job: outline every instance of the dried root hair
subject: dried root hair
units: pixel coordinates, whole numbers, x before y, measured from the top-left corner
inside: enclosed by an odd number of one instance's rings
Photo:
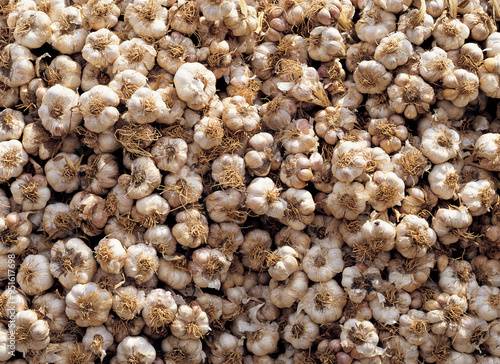
[[[386,242],[382,240],[375,240],[371,241],[365,240],[356,243],[353,248],[353,252],[360,262],[371,261],[375,260],[380,253],[383,252],[386,245]]]
[[[142,125],[131,123],[125,123],[115,130],[115,137],[122,147],[134,156],[152,156],[149,152],[144,149],[144,147],[153,141],[157,140],[161,137],[161,133],[156,128],[150,129],[149,124]]]
[[[94,132],[89,131],[89,130],[82,126],[78,126],[75,130],[75,133],[79,136],[82,143],[88,147],[94,149],[100,144],[98,143],[99,139],[98,134]]]
[[[417,176],[424,171],[428,164],[428,160],[419,150],[415,148],[411,148],[411,149],[401,154],[401,158],[396,162],[401,168],[404,174],[408,176]]]
[[[156,303],[151,306],[149,314],[151,318],[150,326],[153,331],[157,333],[161,333],[166,332],[169,326],[173,321],[175,317],[174,313],[167,307],[161,303]]]
[[[224,154],[228,154],[233,155],[242,149],[244,144],[244,140],[248,138],[248,133],[244,132],[232,132],[224,126],[224,137],[221,144],[207,150],[200,149],[197,153],[198,162],[203,165],[211,165],[212,162],[219,157]]]

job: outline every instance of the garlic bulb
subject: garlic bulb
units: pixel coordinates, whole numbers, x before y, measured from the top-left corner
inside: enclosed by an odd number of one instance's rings
[[[168,28],[167,27],[166,22],[168,15],[168,10],[161,5],[163,4],[159,1],[135,0],[126,7],[124,15],[137,35],[144,37],[152,37],[157,39],[166,34]]]
[[[103,325],[95,327],[88,327],[82,340],[83,345],[87,351],[91,351],[94,355],[98,356],[102,359],[106,356],[106,352],[111,345],[112,345],[114,341],[113,336]]]
[[[487,180],[477,180],[479,181],[468,182],[462,189],[459,194],[461,200],[468,209],[472,216],[479,216],[485,214],[490,210],[492,205],[497,198],[495,191],[496,189],[491,181]]]
[[[45,293],[47,294],[40,295],[34,298],[32,302],[33,304],[32,308],[42,315],[43,319],[48,322],[49,327],[51,334],[56,334],[61,332],[67,327],[68,321],[68,317],[66,316],[65,309],[66,305],[65,300],[66,299],[58,297],[55,293]]]
[[[176,220],[177,224],[172,228],[172,233],[179,244],[192,248],[195,248],[199,246],[207,240],[209,230],[208,227],[208,221],[205,215],[201,213],[196,209],[189,209],[179,212],[176,216]]]
[[[437,239],[436,234],[433,229],[430,228],[426,220],[414,215],[406,215],[396,227],[396,249],[406,258],[411,259],[417,257],[424,257],[428,249],[434,245]]]
[[[159,265],[159,258],[158,260],[156,249],[143,243],[141,243],[131,246],[127,250],[127,256],[124,265],[124,271],[127,276],[135,279],[136,283],[144,283],[153,277],[158,269]]]
[[[167,109],[166,105],[161,96],[158,92],[149,89],[145,87],[141,87],[136,90],[129,99],[127,104],[130,115],[135,122],[139,124],[145,124],[154,122],[166,113]]]
[[[347,301],[347,299],[342,288],[338,284],[334,279],[329,281],[312,285],[300,301],[297,308],[299,313],[303,311],[308,314],[312,321],[318,324],[323,324],[336,321],[341,317],[343,309]]]
[[[63,54],[73,54],[80,51],[84,48],[86,39],[89,33],[87,29],[83,25],[82,15],[79,9],[73,6],[63,8],[59,11],[60,17],[52,23],[51,27],[53,33],[51,39],[51,46]]]
[[[68,56],[64,55],[56,56],[53,61],[46,67],[44,71],[45,79],[47,80],[48,86],[53,86],[58,83],[67,88],[74,90],[80,86],[81,82],[81,65],[73,60]]]
[[[144,291],[139,290],[133,286],[126,286],[117,288],[113,298],[113,303],[112,307],[113,309],[119,317],[125,320],[130,320],[139,315],[144,307],[145,301],[146,296]]]
[[[443,77],[443,85],[447,88],[443,91],[443,95],[446,100],[452,101],[455,106],[463,107],[466,106],[477,98],[479,94],[479,79],[475,74],[462,69],[457,69]]]
[[[14,317],[15,346],[16,350],[25,354],[30,350],[42,350],[47,347],[50,341],[49,333],[50,333],[49,327],[47,322],[41,319],[39,319],[36,312],[32,310],[25,310],[16,313]]]
[[[156,352],[154,348],[144,337],[138,336],[135,337],[131,336],[127,336],[118,344],[116,354],[117,364],[137,363],[144,364],[152,364],[156,357]]]
[[[160,265],[158,269],[158,277],[161,281],[166,283],[171,287],[179,290],[185,288],[192,280],[192,276],[190,271],[188,267],[188,262],[185,256],[174,255],[172,256],[167,256],[160,260]]]
[[[285,224],[296,230],[301,230],[303,229],[314,220],[315,203],[310,192],[300,189],[290,188],[284,192],[282,196],[287,204],[287,207],[281,220],[279,221]]]
[[[128,196],[134,199],[140,199],[149,195],[161,184],[161,174],[154,161],[149,157],[140,157],[133,160],[131,164],[131,175],[121,175],[118,180],[118,182],[127,192]]]
[[[23,130],[25,126],[24,117],[21,112],[11,109],[4,109],[0,114],[0,130],[2,131],[2,135],[0,135],[0,142],[6,141],[14,139],[18,139],[21,137]]]
[[[438,47],[434,47],[429,51],[425,52],[421,54],[420,61],[419,71],[422,78],[429,82],[436,82],[440,80],[448,73],[453,71],[454,66],[452,61],[447,58],[447,53],[442,49]]]
[[[376,330],[372,323],[368,321],[359,321],[356,319],[349,319],[341,326],[342,330],[340,337],[342,348],[347,352],[351,353],[352,356],[360,358],[370,358],[383,353],[382,348],[377,347],[377,345],[379,338]]]
[[[85,127],[89,130],[96,133],[101,133],[115,124],[119,117],[118,111],[116,108],[119,104],[120,100],[117,94],[107,86],[97,85],[80,96],[80,111],[83,116]]]
[[[364,9],[358,22],[356,23],[355,28],[358,37],[363,41],[376,44],[383,38],[392,32],[396,30],[396,16],[392,13],[380,8],[373,3],[368,6]]]
[[[478,317],[486,321],[490,321],[495,320],[500,316],[500,310],[499,291],[498,287],[480,286],[475,292],[470,301],[469,306],[470,310],[476,313]]]
[[[375,51],[374,59],[382,64],[387,70],[392,70],[406,63],[413,52],[413,48],[411,44],[404,33],[400,32],[397,32],[386,37],[381,40]]]
[[[170,329],[173,335],[181,339],[197,339],[201,338],[211,330],[208,324],[208,318],[206,314],[196,302],[194,302],[189,305],[180,305],[177,310],[174,321],[171,323]]]
[[[146,296],[146,300],[144,304],[144,308],[142,311],[142,315],[147,326],[151,328],[153,332],[160,333],[165,331],[174,320],[178,308],[170,291],[166,291],[162,289],[154,289]]]
[[[105,27],[89,34],[86,39],[85,45],[82,50],[82,57],[93,66],[99,68],[105,68],[112,65],[114,61],[120,56],[120,50],[119,46],[120,42],[119,37]]]
[[[363,156],[363,152],[365,148],[362,143],[358,142],[345,141],[340,144],[339,147],[334,150],[332,160],[332,172],[335,178],[343,182],[350,182],[361,175],[364,171],[367,161]]]
[[[169,364],[174,364],[180,362],[190,364],[199,364],[203,362],[206,356],[205,352],[203,350],[202,341],[199,339],[180,339],[175,336],[171,335],[163,340],[161,344],[162,351],[165,352],[162,363]]]
[[[66,313],[68,317],[76,322],[78,326],[84,327],[101,325],[107,321],[110,309],[111,309],[113,298],[110,292],[99,288],[96,283],[91,282],[84,284],[75,284],[66,297]]]
[[[435,39],[437,45],[446,51],[457,49],[461,47],[464,43],[465,39],[469,37],[470,32],[469,28],[458,19],[453,19],[447,16],[444,16],[437,21],[433,30],[433,35]]]
[[[216,249],[202,248],[194,251],[191,257],[191,261],[188,263],[188,267],[191,272],[193,278],[193,282],[199,287],[204,288],[204,287],[220,289],[221,283],[221,276],[227,272],[231,263],[228,261],[223,253]]]
[[[459,152],[460,148],[459,149],[460,136],[456,131],[443,124],[437,124],[425,130],[421,137],[422,141],[421,142],[420,150],[432,163],[436,164],[443,163],[456,156]]]
[[[215,222],[226,222],[243,223],[247,218],[247,212],[242,209],[245,201],[245,197],[243,193],[233,188],[230,188],[224,191],[216,191],[207,196],[205,203],[208,215]]]
[[[182,65],[175,74],[174,81],[177,93],[180,99],[186,102],[188,107],[194,110],[199,110],[207,106],[210,100],[215,95],[215,85],[216,79],[213,73],[204,67],[202,64],[194,62],[195,63],[187,63]]]
[[[295,313],[289,316],[283,334],[286,341],[292,344],[293,347],[297,349],[307,349],[311,347],[314,341],[319,334],[319,325],[313,322],[307,314],[301,312],[299,313]]]
[[[346,47],[339,31],[332,27],[321,27],[321,26],[313,29],[310,33],[310,43],[308,47],[308,55],[314,60],[325,62],[331,61],[334,57],[343,56],[346,54]]]
[[[96,256],[96,260],[100,266],[105,272],[110,273],[119,274],[123,266],[124,266],[127,255],[127,253],[122,244],[119,240],[111,238],[105,238],[100,240],[99,244],[95,247]]]
[[[341,107],[328,107],[323,110],[318,111],[315,116],[315,123],[314,127],[317,135],[325,140],[329,144],[334,145],[347,134],[349,130],[353,129],[356,122],[356,117],[354,113],[347,108]]]
[[[457,207],[450,207],[449,209],[441,208],[434,215],[432,222],[432,227],[436,233],[440,242],[446,245],[452,244],[456,242],[460,239],[461,234],[466,234],[468,228],[472,222],[472,216],[468,211],[467,207],[463,206]]]
[[[272,217],[279,218],[283,216],[284,211],[286,208],[286,203],[280,196],[280,192],[272,180],[267,177],[262,178],[256,178],[247,186],[247,193],[246,204],[252,211],[258,215],[266,214]]]
[[[51,250],[50,273],[59,280],[62,285],[67,289],[71,289],[76,284],[84,284],[89,282],[97,269],[97,265],[93,257],[92,250],[81,240],[77,238],[73,238],[65,242],[61,240],[57,241],[53,246]]]
[[[38,295],[49,289],[53,285],[54,281],[49,269],[49,259],[43,255],[28,255],[19,267],[16,280],[20,287],[26,294],[33,295]]]
[[[150,70],[154,67],[156,54],[157,54],[156,50],[141,39],[135,38],[131,40],[122,42],[120,45],[120,56],[113,62],[113,72],[114,74],[121,71],[130,70],[134,70],[146,76]]]
[[[82,114],[76,110],[79,100],[78,94],[74,91],[58,84],[50,88],[42,99],[42,103],[39,109],[39,115],[43,125],[53,136],[63,136],[74,130],[81,122],[82,118]]]
[[[120,15],[120,8],[114,3],[109,0],[94,0],[90,2],[83,5],[82,9],[82,13],[84,18],[90,29],[94,30],[98,30],[102,28],[110,28],[114,27],[117,23]]]
[[[390,99],[390,103],[396,112],[400,113],[404,113],[405,117],[411,119],[415,119],[420,114],[427,112],[431,103],[434,101],[434,89],[429,85],[420,77],[409,75],[401,72],[394,80],[394,84],[388,88],[387,92]]]
[[[404,197],[404,183],[395,173],[391,172],[385,173],[377,170],[373,175],[373,179],[366,184],[366,194],[369,196],[368,201],[376,211],[383,211],[394,206],[399,206]]]
[[[312,282],[326,282],[332,279],[336,274],[341,272],[344,268],[344,263],[340,249],[321,247],[316,245],[311,248],[304,257],[302,263],[302,268]]]
[[[20,205],[23,211],[31,211],[40,210],[44,208],[50,198],[51,193],[47,185],[47,180],[41,175],[37,175],[33,176],[28,174],[23,174],[14,181],[11,186],[11,190],[12,196],[15,202]]]
[[[18,87],[31,81],[35,76],[35,70],[33,65],[31,62],[34,58],[33,54],[29,50],[29,49],[21,45],[14,43],[12,43],[5,46],[0,53],[1,58],[0,67],[0,82],[1,82],[9,87]]]

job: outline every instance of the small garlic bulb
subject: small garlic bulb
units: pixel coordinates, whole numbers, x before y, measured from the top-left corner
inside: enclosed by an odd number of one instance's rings
[[[106,352],[111,346],[114,342],[113,336],[103,325],[95,327],[88,327],[82,340],[85,350],[90,351],[95,355],[100,357],[101,360],[106,356]]]
[[[149,157],[140,157],[133,160],[130,167],[131,171],[130,175],[123,174],[119,177],[118,182],[127,192],[128,196],[134,199],[140,199],[149,195],[161,184],[161,174],[154,161]]]
[[[181,339],[199,339],[203,337],[211,330],[209,324],[207,315],[196,302],[193,302],[189,305],[180,305],[177,310],[174,320],[170,326],[170,329],[173,335]]]
[[[124,266],[127,255],[127,253],[122,244],[119,240],[111,238],[102,238],[95,249],[96,260],[100,266],[105,272],[110,273],[118,274],[121,272],[121,268]]]
[[[176,220],[177,224],[172,228],[172,233],[179,244],[192,248],[195,248],[199,246],[207,240],[209,230],[208,227],[208,221],[205,215],[201,213],[196,209],[189,209],[179,212],[176,216]]]
[[[373,179],[366,184],[366,194],[369,196],[368,201],[376,211],[383,211],[394,206],[400,206],[404,196],[404,183],[395,173],[391,172],[385,173],[377,170],[373,175]]]
[[[101,325],[107,321],[110,309],[111,310],[113,298],[110,292],[104,289],[100,289],[96,283],[92,282],[84,284],[77,284],[72,287],[70,292],[66,295],[66,314],[70,319],[75,321],[77,325],[82,327],[97,326]]]
[[[397,113],[404,113],[405,117],[409,119],[415,119],[420,114],[428,112],[430,105],[434,100],[434,89],[418,76],[415,76],[404,73],[399,73],[394,80],[394,84],[389,87],[387,91],[391,105]]]
[[[113,74],[127,70],[133,70],[147,76],[149,71],[154,67],[156,55],[157,53],[153,46],[149,45],[143,40],[139,38],[134,38],[134,39],[122,42],[120,45],[120,56],[113,62]]]
[[[406,215],[396,227],[396,248],[404,257],[409,258],[422,257],[426,254],[428,249],[434,245],[437,239],[436,233],[429,226],[426,220],[414,215]]]
[[[471,72],[469,72],[463,69],[457,69],[443,77],[443,85],[446,87],[443,91],[443,95],[446,100],[450,100],[455,106],[464,107],[468,105],[471,102],[477,99],[479,95],[479,79],[477,75]]]
[[[46,205],[51,195],[49,188],[47,186],[47,179],[41,175],[37,175],[33,176],[29,174],[23,174],[11,184],[11,191],[14,201],[21,206],[22,211],[34,211],[43,209]]]
[[[209,102],[215,94],[216,86],[215,88],[216,79],[213,73],[207,69],[202,64],[195,62],[191,63],[186,63],[181,66],[176,73],[174,79],[175,88],[180,99],[186,102],[188,107],[194,110],[199,110],[207,106]]]
[[[330,280],[344,269],[344,263],[340,249],[323,247],[316,245],[314,245],[305,255],[302,262],[302,269],[307,275],[310,280],[314,282],[326,282]]]
[[[83,284],[90,282],[97,269],[97,265],[94,259],[92,250],[81,240],[77,238],[73,238],[65,242],[61,240],[57,241],[52,247],[51,251],[50,272],[67,289],[71,289],[76,283]]]
[[[94,67],[102,69],[111,66],[120,55],[120,40],[117,35],[106,28],[103,28],[89,34],[86,39],[85,44],[82,50],[82,57]]]
[[[31,60],[34,60],[34,57],[30,50],[21,45],[14,43],[6,45],[0,52],[0,55],[3,61],[0,64],[0,81],[1,83],[13,88],[18,87],[31,81],[35,76],[35,70]]]
[[[127,104],[128,110],[132,119],[139,124],[146,124],[151,123],[162,117],[167,111],[167,107],[161,96],[161,94],[146,87],[140,87],[130,97]]]
[[[16,313],[14,317],[15,342],[16,350],[25,354],[30,350],[40,351],[46,348],[50,341],[50,332],[48,323],[45,320],[39,319],[37,313],[32,310],[25,310]]]
[[[154,348],[144,337],[140,336],[132,337],[134,336],[127,336],[118,344],[116,354],[117,364],[127,364],[131,363],[146,364],[151,364],[155,361],[156,355],[156,351]]]
[[[135,279],[138,284],[143,283],[151,279],[157,271],[159,267],[159,258],[158,260],[156,249],[143,243],[130,246],[127,250],[127,257],[124,266],[124,271],[127,276]]]
[[[376,329],[370,321],[360,321],[356,319],[348,319],[342,326],[342,331],[340,335],[341,345],[345,352],[351,353],[351,356],[360,358],[371,358],[383,353],[383,349],[378,347],[377,344],[379,340]]]
[[[50,88],[42,99],[42,103],[39,109],[39,113],[43,126],[54,136],[63,136],[74,130],[81,122],[82,118],[82,114],[75,109],[80,100],[78,94],[74,91],[58,84]]]
[[[85,45],[86,38],[90,32],[83,26],[82,14],[79,9],[73,6],[63,7],[59,12],[60,16],[59,19],[54,21],[51,26],[53,33],[51,39],[51,46],[63,54],[73,54],[81,51]]]
[[[119,317],[125,320],[130,320],[139,315],[144,307],[145,301],[146,296],[144,291],[140,290],[133,286],[128,286],[124,287],[120,287],[116,289],[114,296],[112,308],[116,313]]]
[[[160,260],[160,265],[158,271],[158,278],[163,282],[174,289],[180,290],[186,287],[192,280],[192,276],[190,271],[188,267],[188,262],[186,257],[178,255],[173,255],[171,256],[166,256]]]
[[[44,255],[28,255],[19,267],[16,280],[22,290],[29,295],[39,295],[53,286],[54,281],[49,268],[49,259]]]
[[[478,180],[469,182],[463,187],[459,194],[461,201],[468,209],[472,216],[478,216],[486,214],[491,208],[495,201],[497,200],[496,189],[493,182],[488,180]]]
[[[83,116],[85,127],[89,130],[96,133],[100,133],[113,126],[119,118],[119,113],[116,108],[120,102],[118,95],[109,87],[100,85],[96,85],[91,89],[80,96],[80,111]]]
[[[170,335],[161,342],[162,351],[165,353],[162,363],[169,364],[183,363],[190,364],[199,364],[205,361],[206,354],[203,350],[202,340],[198,339],[180,339],[174,335]]]
[[[304,350],[310,348],[319,334],[319,325],[312,321],[310,317],[303,312],[297,313],[288,316],[287,324],[284,329],[283,334],[285,341],[291,343],[294,348]]]
[[[312,321],[318,324],[323,324],[336,321],[342,316],[342,311],[347,301],[347,299],[344,291],[334,279],[329,281],[312,285],[300,301],[297,307],[297,311],[299,312],[303,311],[308,314]]]
[[[221,283],[221,276],[227,272],[231,264],[227,259],[223,253],[216,249],[202,248],[194,251],[191,257],[191,261],[188,263],[188,267],[192,275],[193,281],[198,287],[205,288],[211,288],[220,289]]]
[[[457,156],[460,150],[459,144],[460,142],[460,136],[456,131],[443,124],[432,125],[432,126],[424,131],[421,137],[422,141],[420,147],[421,152],[433,163],[436,164],[443,163]]]
[[[433,30],[433,36],[437,45],[446,51],[458,49],[464,44],[466,39],[469,37],[470,31],[468,27],[458,19],[453,19],[445,15],[445,16],[439,19],[436,23]]]
[[[375,50],[374,59],[382,64],[387,70],[393,70],[398,67],[405,64],[413,53],[413,47],[405,34],[401,32],[396,32],[382,39]]]
[[[0,138],[0,142],[16,139],[20,139],[24,129],[25,125],[24,117],[21,112],[16,110],[10,109],[5,109],[0,112],[0,132],[1,130]]]
[[[177,310],[177,305],[170,291],[166,291],[162,289],[154,289],[146,296],[146,300],[144,303],[144,308],[142,311],[142,316],[147,326],[151,328],[152,332],[157,333],[164,333],[170,325],[171,325],[175,318]]]

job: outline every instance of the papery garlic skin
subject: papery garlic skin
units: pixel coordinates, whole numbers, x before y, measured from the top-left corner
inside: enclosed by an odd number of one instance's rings
[[[365,186],[358,182],[338,182],[334,184],[332,193],[328,195],[326,202],[327,205],[337,219],[345,218],[349,220],[354,220],[365,210],[366,206],[367,196],[365,192]]]

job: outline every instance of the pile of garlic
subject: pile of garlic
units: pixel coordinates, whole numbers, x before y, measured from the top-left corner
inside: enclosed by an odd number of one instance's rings
[[[105,0],[0,0],[0,362],[11,364],[75,364],[268,363],[305,364],[500,363],[500,198],[498,193],[500,165],[500,73],[500,38],[495,19],[500,13],[499,0]]]

